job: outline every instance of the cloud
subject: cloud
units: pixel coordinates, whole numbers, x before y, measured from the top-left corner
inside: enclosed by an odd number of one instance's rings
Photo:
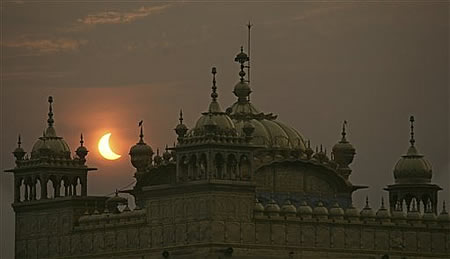
[[[128,12],[110,11],[106,11],[88,15],[84,18],[78,19],[78,22],[88,25],[109,24],[128,24],[140,19],[144,18],[150,15],[155,13],[159,13],[164,10],[171,6],[169,5],[159,5],[161,6],[144,7],[144,6],[138,9]]]
[[[23,48],[33,52],[36,54],[49,54],[61,52],[68,52],[77,50],[88,42],[87,40],[82,40],[66,39],[63,38],[59,39],[38,39],[34,40],[28,39],[22,39],[14,41],[9,41],[2,44],[6,47],[17,48]]]

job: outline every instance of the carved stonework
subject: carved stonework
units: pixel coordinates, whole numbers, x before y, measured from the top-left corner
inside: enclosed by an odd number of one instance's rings
[[[317,226],[316,227],[316,246],[319,247],[329,247],[330,245],[330,231],[328,226],[323,225],[319,225]]]
[[[308,176],[307,179],[307,183],[306,188],[308,192],[317,193],[332,193],[334,192],[331,187],[329,183],[328,183],[324,180],[318,177],[314,176]]]
[[[116,236],[114,231],[109,231],[105,233],[105,250],[110,251],[111,251],[115,250],[116,246]]]
[[[94,235],[93,244],[94,252],[102,252],[104,249],[105,245],[104,238],[104,234],[102,233],[95,233]]]
[[[139,229],[139,247],[142,248],[146,248],[151,247],[151,231],[150,227],[143,227]]]
[[[128,248],[133,249],[137,249],[139,246],[139,231],[136,229],[134,228],[130,228],[132,229],[128,229],[128,238],[127,236],[128,243]]]

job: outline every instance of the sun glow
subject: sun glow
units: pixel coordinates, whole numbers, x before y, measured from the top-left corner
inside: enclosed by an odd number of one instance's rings
[[[107,133],[101,137],[98,143],[98,149],[100,153],[105,159],[110,160],[115,160],[121,157],[121,155],[114,153],[110,147],[109,141],[111,134],[112,133]]]

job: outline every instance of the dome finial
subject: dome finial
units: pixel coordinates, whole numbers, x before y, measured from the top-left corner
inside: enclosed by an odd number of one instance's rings
[[[342,140],[340,141],[344,142],[347,141],[346,138],[346,133],[347,135],[346,130],[347,124],[347,120],[344,120],[343,123],[342,127],[342,131],[341,136],[342,134]]]
[[[381,208],[384,209],[385,207],[384,200],[384,196],[382,196],[381,199]]]
[[[17,145],[18,143],[18,148],[21,148],[21,142],[22,144],[21,140],[21,136],[19,133],[18,138],[18,140]]]
[[[211,72],[213,76],[213,79],[212,84],[213,82],[211,97],[212,97],[212,101],[214,102],[218,101],[217,100],[218,95],[216,91],[217,89],[216,83],[216,79],[215,76],[217,72],[216,67],[212,67],[212,72]]]
[[[83,134],[81,132],[80,137],[80,146],[83,146],[84,142],[83,138]]]
[[[179,121],[180,123],[178,124],[183,124],[183,113],[182,109],[180,109],[179,116]]]
[[[52,109],[53,97],[51,96],[48,97],[49,107],[48,120],[47,120],[49,128],[50,127],[52,127],[54,122],[53,115],[53,107]]]
[[[365,205],[366,209],[367,208],[371,207],[369,205],[369,200],[368,196],[366,196]]]
[[[144,142],[143,139],[144,135],[143,134],[143,120],[141,120],[138,125],[139,125],[140,129],[140,133],[139,137],[140,137],[139,143],[143,143]]]
[[[415,142],[414,133],[414,123],[415,119],[414,116],[410,116],[410,125],[411,123],[410,129],[410,133],[411,137],[410,140],[411,146],[414,146]]]
[[[235,61],[239,63],[240,63],[240,69],[241,69],[239,73],[240,79],[240,80],[242,83],[245,82],[245,78],[244,78],[246,74],[244,70],[245,66],[244,64],[249,61],[249,57],[248,56],[243,50],[243,46],[241,46],[240,51],[240,53],[236,56]]]

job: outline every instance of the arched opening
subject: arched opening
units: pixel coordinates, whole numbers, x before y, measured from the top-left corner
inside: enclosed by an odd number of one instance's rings
[[[49,178],[51,179],[48,179],[46,184],[47,186],[47,198],[50,199],[54,198],[55,196],[55,192],[53,179]]]
[[[39,178],[36,178],[34,186],[35,186],[35,198],[36,200],[40,200],[41,199],[41,195],[42,189],[41,182]]]
[[[81,196],[81,192],[82,186],[81,181],[79,177],[77,177],[76,180],[75,185],[75,189],[74,196]]]
[[[246,157],[248,156],[243,155],[242,157],[241,155],[240,164],[241,178],[245,180],[248,179],[250,179],[251,174],[250,169],[250,163],[248,158]]]
[[[22,178],[19,182],[19,196],[18,200],[21,202],[25,201],[26,186],[24,178],[23,180]]]
[[[192,155],[189,162],[190,166],[190,176],[189,178],[194,180],[198,178],[198,174],[197,161],[196,155]]]
[[[66,177],[63,177],[60,182],[59,192],[59,196],[63,197],[68,196],[68,189],[69,183]]]
[[[223,169],[224,165],[224,160],[222,154],[218,153],[215,156],[214,164],[215,164],[216,173],[216,177],[219,179],[223,179],[224,175]]]
[[[188,176],[188,161],[186,157],[187,156],[183,156],[180,161],[179,163],[180,171],[179,180],[184,181],[186,181]]]
[[[227,167],[228,171],[227,175],[229,178],[230,179],[234,179],[238,178],[237,173],[237,161],[234,155],[232,154],[230,154],[227,159],[227,163],[228,163]]]
[[[206,154],[203,153],[200,157],[199,164],[199,178],[202,179],[206,179],[207,177],[207,169],[208,171],[207,159]]]

